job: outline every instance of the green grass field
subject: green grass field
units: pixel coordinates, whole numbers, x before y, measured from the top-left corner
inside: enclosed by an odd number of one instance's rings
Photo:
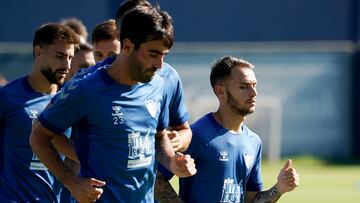
[[[281,203],[360,203],[360,164],[333,164],[323,161],[310,158],[297,158],[293,159],[293,164],[300,176],[300,185],[293,191],[282,196],[278,202]],[[274,183],[275,185],[277,175],[285,161],[281,161],[281,163],[275,164],[271,164],[264,161],[262,168],[263,174],[262,173],[265,189],[270,188]],[[176,189],[178,188],[177,179],[173,178],[171,182]]]

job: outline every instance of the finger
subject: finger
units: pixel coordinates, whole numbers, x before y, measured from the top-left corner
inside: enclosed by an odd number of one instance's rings
[[[92,193],[97,196],[98,196],[102,194],[103,193],[103,189],[101,188],[95,188],[94,192]]]
[[[176,137],[177,137],[177,135],[175,131],[167,131],[167,134],[170,139],[172,139]]]
[[[181,167],[189,163],[192,164],[194,164],[194,159],[193,159],[189,157],[183,156],[185,157],[183,157],[180,159],[176,161],[177,165],[177,166]]]
[[[172,146],[176,146],[179,145],[179,140],[175,139],[171,140],[171,142]]]
[[[285,171],[289,169],[290,167],[291,169],[292,164],[292,160],[290,159],[288,159],[283,168],[281,169]]]
[[[106,183],[106,182],[99,180],[98,180],[94,178],[90,178],[92,179],[89,179],[89,181],[92,186],[101,187],[105,185]]]

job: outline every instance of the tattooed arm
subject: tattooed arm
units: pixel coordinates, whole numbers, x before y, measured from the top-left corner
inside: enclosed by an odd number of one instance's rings
[[[266,191],[257,192],[253,192],[247,191],[246,194],[246,203],[274,203],[278,201],[278,200],[281,196],[282,195],[274,185],[272,188]]]
[[[155,186],[155,198],[161,203],[183,203],[183,202],[172,187],[168,180],[163,176],[161,172],[158,171],[157,174]]]
[[[191,155],[184,155],[178,152],[176,154],[173,149],[169,138],[167,135],[166,129],[161,131],[158,131],[156,135],[156,157],[159,162],[174,174],[178,176],[179,177],[186,177],[194,175],[196,172],[194,161],[190,156]]]
[[[246,197],[245,202],[248,203],[272,203],[277,202],[281,195],[287,192],[289,192],[293,190],[298,186],[299,182],[299,176],[296,171],[292,166],[292,162],[289,158],[281,170],[279,174],[277,179],[277,183],[270,189],[266,191],[257,192],[253,192],[247,191],[246,193]]]

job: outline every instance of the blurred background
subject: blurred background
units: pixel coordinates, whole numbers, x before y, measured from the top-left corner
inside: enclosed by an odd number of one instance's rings
[[[336,202],[360,202],[360,169],[358,160],[360,155],[360,70],[359,40],[360,36],[360,0],[183,0],[179,1],[161,0],[152,0],[152,4],[158,4],[173,17],[175,32],[175,45],[165,60],[175,67],[182,78],[192,123],[204,114],[217,109],[217,100],[210,89],[209,77],[211,64],[221,56],[230,55],[246,59],[255,65],[255,71],[258,81],[258,95],[256,112],[248,117],[246,124],[256,132],[263,139],[265,159],[275,162],[281,158],[298,157],[300,164],[305,159],[311,159],[304,165],[326,164],[321,170],[303,169],[307,172],[316,172],[311,176],[303,175],[305,180],[312,181],[335,163],[339,165],[350,165],[357,167],[347,183],[336,188],[337,183],[329,183],[325,181],[325,185],[336,189],[326,191],[324,185],[320,186],[323,190],[323,197],[313,188],[300,196],[299,202],[324,202],[332,199]],[[34,1],[0,0],[0,73],[9,81],[30,72],[32,63],[32,39],[34,30],[45,22],[57,22],[64,18],[75,17],[83,21],[90,33],[96,24],[113,17],[121,0],[72,0],[54,1],[38,0]],[[323,179],[340,180],[341,176],[350,173],[340,170],[338,174],[331,174]],[[306,194],[319,199],[300,199]],[[269,182],[274,184],[277,169]],[[351,193],[350,198],[347,192],[333,193],[342,189]],[[336,199],[336,197],[348,197],[348,199]],[[282,202],[297,202],[286,199]],[[299,191],[307,190],[300,186]]]

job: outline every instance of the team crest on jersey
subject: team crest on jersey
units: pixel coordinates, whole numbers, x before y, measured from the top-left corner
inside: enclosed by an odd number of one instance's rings
[[[220,151],[219,154],[219,160],[222,161],[228,161],[229,160],[228,156],[228,152],[226,151]]]
[[[35,109],[30,109],[29,112],[29,118],[34,119],[36,119],[38,117],[39,111]]]
[[[146,106],[148,111],[153,118],[155,118],[158,112],[159,110],[160,112],[160,105],[159,101],[153,100],[149,100],[145,101]]]
[[[253,163],[253,155],[251,153],[247,152],[245,152],[243,156],[244,157],[244,161],[247,168],[248,169],[250,169]]]

